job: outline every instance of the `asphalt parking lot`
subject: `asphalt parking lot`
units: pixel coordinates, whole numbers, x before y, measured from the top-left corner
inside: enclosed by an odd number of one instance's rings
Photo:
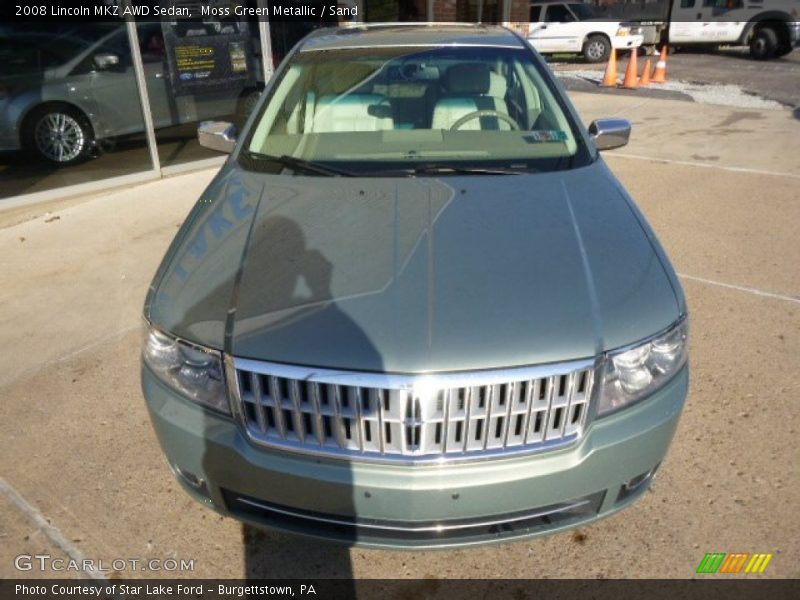
[[[733,47],[721,49],[715,53],[683,50],[667,56],[668,79],[686,82],[740,87],[745,93],[783,104],[789,108],[800,108],[800,50],[796,50],[781,58],[768,61],[755,61],[750,58],[746,48]],[[596,71],[601,79],[605,65],[590,65],[576,57],[561,56],[547,60],[556,72],[587,72]],[[618,59],[619,77],[623,76],[628,57],[621,53]],[[640,73],[645,59],[650,58],[653,66],[659,57],[640,56],[638,60]],[[575,90],[605,92],[593,85],[582,85]],[[652,86],[649,91],[659,94],[659,86]]]
[[[800,217],[800,156],[797,144],[800,122],[790,109],[755,110],[705,105],[633,94],[571,94],[586,123],[599,116],[626,116],[635,122],[632,144],[604,157],[642,207],[681,275],[691,309],[691,392],[675,440],[652,490],[624,513],[573,532],[477,549],[418,553],[363,550],[249,530],[192,502],[171,477],[151,428],[138,385],[140,313],[146,287],[176,228],[213,174],[209,169],[41,209],[0,216],[0,414],[0,577],[51,577],[59,573],[14,570],[15,556],[35,553],[109,561],[116,559],[193,559],[193,569],[168,573],[180,577],[377,577],[386,578],[691,577],[706,552],[767,552],[775,554],[763,577],[800,577],[800,516],[796,510],[800,479],[796,441],[800,428],[800,248],[796,232]],[[155,577],[165,572],[128,570],[111,575]]]

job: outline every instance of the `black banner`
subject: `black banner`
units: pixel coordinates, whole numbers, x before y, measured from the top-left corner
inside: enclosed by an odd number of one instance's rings
[[[768,598],[772,600],[794,600],[800,591],[797,580],[740,579],[721,579],[689,580],[446,580],[442,579],[398,580],[129,580],[118,579],[108,581],[78,580],[0,580],[0,599],[61,600],[81,598],[140,600],[150,599],[217,600],[236,598],[311,598],[317,600],[339,600],[348,598],[390,600],[440,599],[445,600],[477,599],[552,600],[623,600],[627,598],[654,600],[705,600],[719,598],[727,600],[749,600],[755,598]]]
[[[72,0],[65,2],[58,0],[1,0],[0,5],[0,23],[12,25],[19,22],[66,22],[78,20],[82,22],[114,22],[126,19],[134,19],[139,22],[168,20],[173,21],[215,19],[258,20],[274,22],[310,22],[335,24],[341,20],[359,20],[358,9],[354,0],[351,7],[338,5],[338,0],[267,0],[260,2],[253,0]]]

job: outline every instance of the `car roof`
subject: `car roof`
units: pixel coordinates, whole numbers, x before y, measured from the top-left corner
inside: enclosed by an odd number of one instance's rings
[[[515,34],[506,28],[496,25],[453,23],[408,23],[387,23],[385,24],[362,24],[350,26],[319,29],[306,38],[299,50],[300,52],[322,50],[375,47],[464,46],[483,46],[513,48],[525,48],[524,42]]]

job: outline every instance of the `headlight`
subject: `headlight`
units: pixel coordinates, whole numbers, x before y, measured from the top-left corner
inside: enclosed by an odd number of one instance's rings
[[[669,330],[638,346],[607,355],[603,363],[597,416],[604,415],[629,405],[653,392],[674,376],[686,362],[688,346],[688,323],[685,317]]]
[[[224,381],[221,354],[216,351],[178,340],[152,327],[146,327],[143,348],[143,361],[161,381],[188,399],[226,414],[231,414]]]
[[[630,31],[630,28],[626,27],[619,27],[616,33],[617,38],[618,37],[623,37],[629,35]]]

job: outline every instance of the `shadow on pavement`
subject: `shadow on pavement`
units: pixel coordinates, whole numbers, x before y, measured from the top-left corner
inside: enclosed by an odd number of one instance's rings
[[[259,529],[242,524],[242,538],[244,549],[245,569],[244,577],[248,579],[352,579],[353,575],[348,545],[339,544]]]

